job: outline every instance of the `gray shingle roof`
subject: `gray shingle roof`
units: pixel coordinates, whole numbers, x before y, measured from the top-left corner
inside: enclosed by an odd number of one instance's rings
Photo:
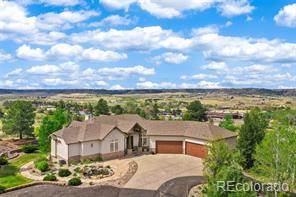
[[[83,122],[79,122],[75,121],[71,123],[69,127],[59,130],[51,135],[64,139],[67,144],[75,143],[79,142],[95,140],[102,140],[115,128],[117,128],[124,133],[128,134],[137,123],[147,131],[147,135],[154,136],[152,135],[161,136],[181,136],[194,138],[206,140],[211,141],[211,140],[227,138],[233,137],[237,136],[237,134],[222,128],[202,122],[190,121],[170,121],[150,120],[146,120],[137,115],[124,114],[126,115],[99,116],[87,121]]]

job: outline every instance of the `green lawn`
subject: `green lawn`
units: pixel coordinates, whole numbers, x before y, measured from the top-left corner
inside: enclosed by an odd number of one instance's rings
[[[24,184],[29,183],[33,180],[31,180],[26,178],[20,175],[19,171],[20,167],[27,163],[43,156],[44,156],[44,154],[38,153],[35,153],[31,154],[25,154],[18,157],[16,159],[10,160],[9,165],[6,166],[1,168],[0,171],[0,185],[6,187],[4,188],[8,188]]]

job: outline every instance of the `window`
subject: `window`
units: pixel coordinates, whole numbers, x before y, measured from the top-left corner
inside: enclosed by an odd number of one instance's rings
[[[93,144],[91,144],[91,149],[93,146]]]
[[[146,135],[142,135],[142,146],[150,146],[148,144],[148,140],[149,140],[147,136]]]
[[[115,140],[111,140],[110,145],[110,152],[118,152],[118,140],[117,139]]]

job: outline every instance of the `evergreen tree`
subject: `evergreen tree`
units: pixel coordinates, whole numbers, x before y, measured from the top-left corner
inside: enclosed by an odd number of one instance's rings
[[[244,118],[244,123],[241,127],[237,144],[237,146],[244,160],[242,164],[245,169],[249,169],[249,168],[253,167],[254,161],[253,155],[255,152],[256,145],[260,143],[263,139],[265,134],[265,130],[268,126],[268,122],[265,118],[261,112],[259,108],[255,108],[246,114]]]
[[[207,110],[206,107],[203,106],[200,101],[192,101],[187,107],[187,111],[184,116],[183,119],[186,120],[203,121],[207,121],[207,117],[206,114]]]
[[[103,99],[100,99],[94,109],[94,113],[96,116],[103,115],[109,115],[109,107],[107,101]]]
[[[10,134],[14,135],[18,134],[20,139],[22,139],[24,135],[33,137],[31,136],[35,135],[33,134],[34,130],[33,125],[35,120],[35,116],[34,109],[31,102],[27,101],[15,101],[11,103],[10,103],[8,107],[7,114],[4,116],[3,121],[3,130],[6,134]]]
[[[111,107],[111,112],[117,115],[123,114],[124,113],[124,109],[119,105],[116,105]]]

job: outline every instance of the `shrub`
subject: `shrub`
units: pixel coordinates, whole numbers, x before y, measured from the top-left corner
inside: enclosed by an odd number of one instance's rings
[[[82,171],[80,167],[76,167],[74,170],[74,172],[79,173]]]
[[[68,181],[68,185],[71,186],[77,186],[82,184],[81,180],[79,179],[81,178],[76,177],[74,178],[73,178]]]
[[[96,157],[95,161],[100,162],[104,161],[103,160],[103,158],[99,156],[97,157]]]
[[[43,181],[57,181],[57,177],[55,175],[51,174],[47,174],[43,179]]]
[[[7,165],[8,163],[8,161],[5,157],[1,156],[0,159],[0,165]]]
[[[85,161],[84,159],[82,163],[85,164],[89,164],[93,162],[89,159],[86,159]]]
[[[25,153],[33,153],[37,151],[38,150],[38,146],[33,144],[28,144],[23,146],[22,147],[22,151]]]
[[[49,170],[49,166],[47,161],[40,161],[36,163],[35,162],[35,167],[42,172],[48,171]]]
[[[35,165],[40,162],[42,161],[46,161],[47,162],[48,161],[46,157],[40,157],[40,158],[35,160],[34,163]]]
[[[5,187],[4,187],[0,185],[0,194],[5,192]]]
[[[60,177],[66,177],[71,175],[71,172],[67,169],[59,169],[58,174]]]

